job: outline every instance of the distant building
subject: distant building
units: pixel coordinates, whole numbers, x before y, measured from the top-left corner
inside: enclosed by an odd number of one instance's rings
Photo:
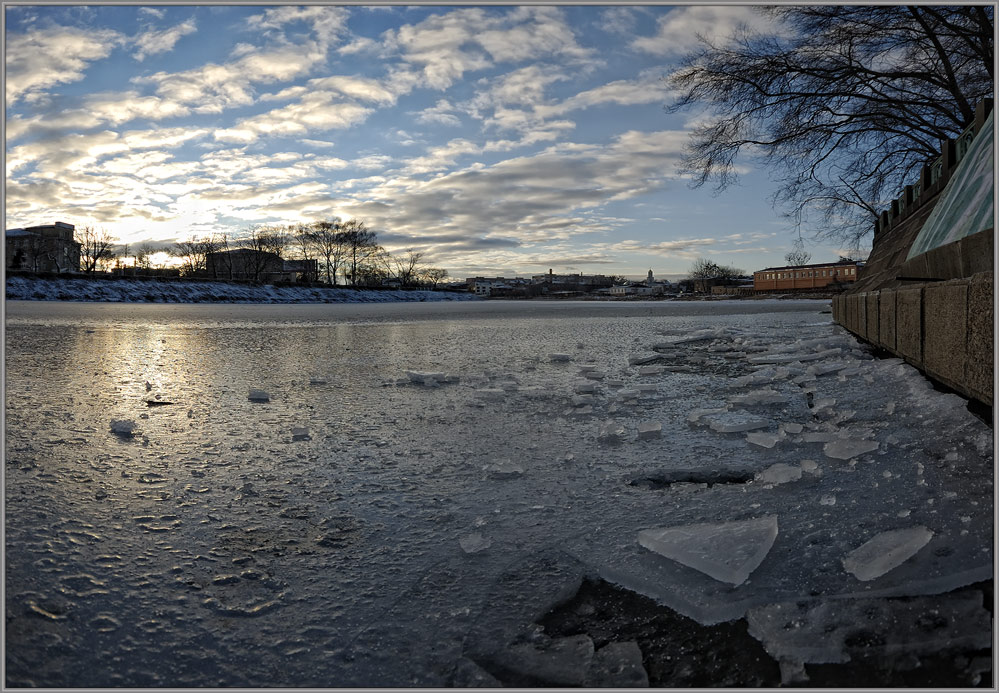
[[[531,279],[532,284],[542,285],[542,292],[547,293],[570,292],[588,292],[603,288],[609,289],[613,284],[613,278],[602,275],[564,274],[555,274],[551,268],[547,274],[533,275]]]
[[[856,281],[860,269],[864,266],[864,262],[846,259],[834,263],[816,264],[767,268],[753,273],[753,287],[755,291],[785,291],[808,290],[839,286]]]
[[[36,272],[52,272],[63,273],[80,271],[81,244],[74,240],[74,225],[56,221],[54,224],[12,229],[6,229],[5,236],[6,269]]]
[[[293,282],[310,281],[318,275],[318,264],[316,260],[285,260],[275,253],[250,249],[237,249],[228,251],[213,252],[206,254],[206,267],[205,274],[210,277],[222,279],[247,280],[258,282]]]

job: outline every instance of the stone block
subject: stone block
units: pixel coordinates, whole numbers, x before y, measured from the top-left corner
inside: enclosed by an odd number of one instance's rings
[[[968,325],[967,307],[968,281],[960,280],[925,287],[923,299],[923,368],[931,375],[950,385],[960,387],[964,379]]]
[[[856,326],[855,333],[863,339],[867,339],[867,294],[863,293],[856,296],[857,308]]]
[[[865,308],[866,316],[866,331],[867,339],[872,343],[877,345],[881,344],[879,330],[879,291],[871,291],[866,294],[866,304]]]
[[[963,277],[962,270],[961,243],[957,241],[932,249],[924,254],[927,266],[926,277],[933,279],[958,279]]]
[[[994,268],[994,230],[990,229],[967,236],[960,241],[961,247],[962,277],[969,277],[982,272],[992,272]]]
[[[918,288],[898,290],[895,295],[896,309],[896,353],[918,367],[922,366],[922,310],[923,288]]]
[[[965,381],[969,394],[980,401],[992,406],[994,394],[994,313],[993,274],[990,272],[976,275],[968,281],[968,318],[967,357],[965,367]]]
[[[880,292],[878,312],[879,314],[879,343],[885,348],[892,352],[896,352],[896,303],[895,301],[896,291],[892,290],[884,290]]]

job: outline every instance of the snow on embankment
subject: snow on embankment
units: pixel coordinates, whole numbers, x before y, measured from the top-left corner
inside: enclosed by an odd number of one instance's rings
[[[460,292],[417,290],[358,290],[346,288],[260,286],[217,282],[136,280],[47,279],[28,277],[7,277],[6,282],[6,299],[11,300],[54,300],[107,302],[208,303],[362,303],[375,302],[476,300],[477,296]]]

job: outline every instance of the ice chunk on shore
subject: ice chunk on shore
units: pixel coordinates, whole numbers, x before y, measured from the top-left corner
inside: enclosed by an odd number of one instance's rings
[[[292,435],[294,441],[310,440],[311,438],[308,428],[302,427],[295,427],[291,429]]]
[[[638,438],[641,440],[658,438],[661,437],[662,425],[659,421],[647,421],[639,424],[638,429]]]
[[[486,549],[492,545],[492,541],[484,537],[479,531],[471,534],[464,536],[459,539],[459,545],[465,553],[477,553]]]
[[[770,426],[769,420],[740,411],[727,411],[702,416],[701,420],[708,424],[712,430],[722,433],[730,433],[750,431]]]
[[[868,581],[884,575],[910,558],[929,542],[934,533],[924,526],[920,526],[883,532],[852,551],[843,560],[844,568],[859,580]]]
[[[551,362],[569,362],[572,360],[572,356],[570,354],[560,353],[553,353],[549,355],[549,357]]]
[[[265,391],[259,389],[255,389],[251,388],[249,391],[248,396],[249,401],[256,402],[269,402],[270,398],[269,394]]]
[[[802,475],[802,468],[794,465],[790,465],[782,463],[777,463],[769,467],[756,475],[757,480],[761,482],[777,485],[801,479]]]
[[[518,463],[508,460],[503,460],[486,466],[485,465],[484,469],[488,478],[499,480],[515,478],[521,476],[524,471],[524,467]]]
[[[445,374],[441,372],[428,372],[408,371],[407,369],[406,374],[410,381],[417,384],[428,385],[435,385],[445,380]]]
[[[781,439],[781,435],[767,432],[752,432],[747,434],[746,439],[749,443],[769,449],[774,447]]]
[[[787,403],[789,400],[787,396],[767,387],[766,389],[755,390],[745,394],[732,396],[729,400],[730,404],[751,405],[778,404]]]
[[[835,459],[847,460],[858,456],[865,453],[877,450],[879,446],[878,441],[849,439],[841,438],[827,442],[823,447],[823,451],[826,456]]]
[[[645,376],[658,375],[663,372],[663,368],[659,366],[643,366],[637,369],[638,374]]]
[[[609,421],[601,424],[598,433],[598,440],[605,442],[620,442],[625,433],[625,429],[623,425],[614,421]]]
[[[123,438],[132,438],[138,425],[134,421],[128,420],[111,420],[110,425],[110,429],[113,434]]]
[[[763,561],[778,535],[777,515],[768,515],[762,517],[746,520],[721,523],[704,523],[673,527],[649,529],[640,531],[638,535],[638,543],[647,549],[704,573],[717,580],[737,585],[742,584]]]
[[[659,359],[663,357],[662,354],[654,353],[653,354],[637,355],[629,356],[628,361],[629,365],[633,366],[637,366],[646,364]]]

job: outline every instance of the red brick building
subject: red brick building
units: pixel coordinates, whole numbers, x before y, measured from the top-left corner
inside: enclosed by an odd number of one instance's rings
[[[816,264],[767,268],[753,273],[753,289],[757,291],[786,291],[819,289],[835,285],[842,285],[856,281],[859,270],[865,265],[862,261],[843,260],[833,263]]]

